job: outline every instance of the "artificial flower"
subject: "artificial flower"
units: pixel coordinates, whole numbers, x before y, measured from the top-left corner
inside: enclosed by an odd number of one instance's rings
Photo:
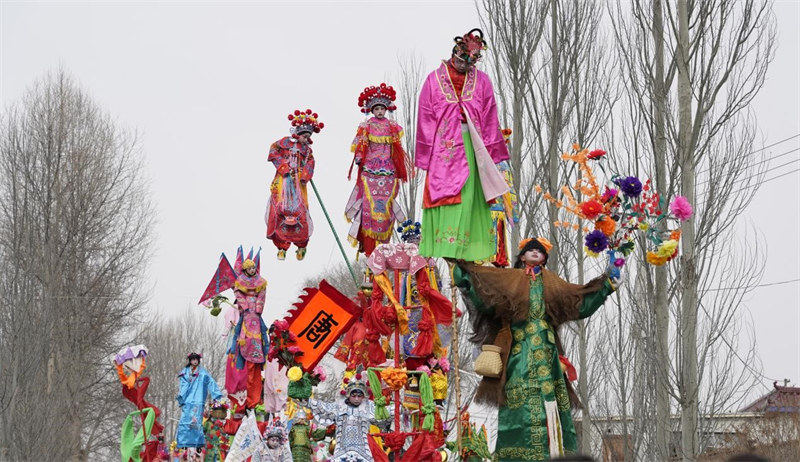
[[[303,376],[303,372],[301,368],[296,366],[293,366],[288,370],[287,375],[290,381],[295,382],[299,381],[302,377]]]
[[[647,262],[655,266],[661,266],[665,264],[667,260],[667,257],[662,257],[651,251],[647,251],[646,258]]]
[[[316,366],[313,370],[313,374],[321,381],[325,381],[327,377],[326,376],[324,369],[320,366]]]
[[[383,370],[380,375],[382,380],[394,391],[398,391],[406,385],[408,378],[406,369],[392,368],[390,367]]]
[[[438,364],[444,372],[449,372],[450,368],[450,364],[448,359],[445,357],[443,357],[438,360]]]
[[[608,239],[606,235],[603,231],[599,230],[595,230],[588,234],[585,239],[585,244],[587,248],[593,252],[597,253],[601,252],[607,248],[609,243]]]
[[[641,181],[637,178],[633,176],[628,176],[628,177],[616,180],[615,183],[619,185],[622,192],[625,196],[630,198],[637,197],[641,194],[642,190],[642,186]]]
[[[589,159],[598,159],[603,157],[606,153],[606,151],[598,149],[599,150],[594,150],[590,152],[589,153],[587,157]]]
[[[676,196],[670,205],[670,212],[677,218],[681,221],[685,221],[689,219],[693,212],[692,206],[684,196]]]
[[[593,219],[597,217],[603,210],[603,205],[599,202],[595,200],[589,200],[581,204],[581,211],[587,219]]]
[[[678,241],[680,239],[681,235],[681,230],[679,229],[674,229],[670,234],[669,239]]]
[[[656,253],[660,257],[666,258],[670,258],[674,254],[676,250],[678,245],[678,241],[674,240],[667,240],[662,243],[658,248]]]
[[[606,187],[606,189],[601,197],[601,202],[606,203],[615,198],[619,193],[618,189],[610,188]]]
[[[616,222],[608,217],[603,217],[595,222],[595,229],[600,231],[607,236],[613,235],[616,229]]]
[[[293,354],[301,353],[302,349],[298,346],[294,345],[288,347],[288,351]]]
[[[616,258],[614,262],[614,266],[618,268],[620,268],[624,266],[626,262],[627,261],[623,258]]]
[[[649,224],[645,222],[641,222],[640,224],[639,222],[638,228],[643,231],[647,231],[649,228]]]
[[[588,256],[592,258],[596,258],[600,255],[598,252],[594,252],[589,249],[588,247],[584,247],[584,251],[586,254]]]
[[[287,321],[282,319],[282,320],[275,321],[273,325],[277,328],[281,330],[286,330],[290,327],[289,326]]]

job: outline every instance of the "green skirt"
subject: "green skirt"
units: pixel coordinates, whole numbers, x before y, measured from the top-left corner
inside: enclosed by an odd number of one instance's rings
[[[479,179],[474,149],[468,132],[462,125],[462,136],[470,173],[460,193],[461,203],[423,209],[420,254],[427,257],[448,257],[470,261],[484,260],[493,256],[496,251],[493,234],[493,223],[489,206],[485,200]]]

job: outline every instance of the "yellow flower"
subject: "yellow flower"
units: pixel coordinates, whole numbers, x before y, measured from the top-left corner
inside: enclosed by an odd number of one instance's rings
[[[287,378],[288,377],[290,381],[295,382],[299,381],[302,377],[303,376],[303,372],[301,368],[299,367],[295,366],[290,368],[287,374]]]
[[[644,222],[643,222],[638,225],[638,228],[643,231],[647,231],[649,228],[649,224]]]
[[[675,240],[667,240],[662,243],[659,247],[656,254],[660,257],[667,258],[671,257],[677,248],[679,242]]]
[[[585,251],[586,255],[592,258],[597,258],[599,255],[599,253],[594,252],[589,249],[589,248],[585,246],[584,249],[584,253]]]

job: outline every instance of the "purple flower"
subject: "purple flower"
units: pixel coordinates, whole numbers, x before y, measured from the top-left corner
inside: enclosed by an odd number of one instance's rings
[[[642,190],[642,185],[639,179],[633,176],[631,176],[624,178],[618,179],[614,182],[619,185],[622,192],[626,197],[637,197],[641,194]]]
[[[586,235],[585,242],[586,247],[591,251],[595,253],[599,253],[605,250],[608,246],[609,242],[607,236],[600,230],[594,230]]]

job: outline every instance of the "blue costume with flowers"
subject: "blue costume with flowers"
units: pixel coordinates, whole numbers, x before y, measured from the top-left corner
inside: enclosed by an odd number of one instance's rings
[[[209,394],[214,401],[223,397],[219,387],[206,369],[199,365],[194,369],[190,366],[185,367],[179,375],[180,389],[176,399],[181,407],[181,418],[178,425],[177,436],[177,446],[182,448],[189,447],[201,447],[205,445],[205,437],[203,431],[203,411],[205,402]]]

